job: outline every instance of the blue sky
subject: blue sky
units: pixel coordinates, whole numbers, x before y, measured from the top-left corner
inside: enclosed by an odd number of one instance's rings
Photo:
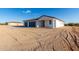
[[[65,23],[72,22],[79,22],[79,8],[0,8],[0,22],[14,21],[20,21],[32,18],[38,17],[42,15],[47,15],[56,17],[65,21]]]

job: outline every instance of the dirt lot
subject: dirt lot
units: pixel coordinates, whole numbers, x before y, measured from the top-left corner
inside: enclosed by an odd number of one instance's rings
[[[32,50],[35,51],[53,51],[51,50],[58,51],[72,51],[76,50],[75,51],[79,50],[79,27],[65,27],[53,29],[45,28],[21,28],[6,26],[0,26],[0,50],[3,51],[29,51],[27,50],[32,51]]]

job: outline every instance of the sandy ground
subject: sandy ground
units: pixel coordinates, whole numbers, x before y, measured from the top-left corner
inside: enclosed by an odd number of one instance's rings
[[[6,26],[0,26],[0,50],[3,51],[78,51],[79,49],[79,27],[65,27],[52,29],[46,28],[21,28]]]

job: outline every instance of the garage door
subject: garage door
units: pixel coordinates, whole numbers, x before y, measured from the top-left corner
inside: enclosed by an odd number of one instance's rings
[[[27,22],[24,22],[24,24],[27,28]]]
[[[36,22],[29,22],[29,27],[36,27]]]

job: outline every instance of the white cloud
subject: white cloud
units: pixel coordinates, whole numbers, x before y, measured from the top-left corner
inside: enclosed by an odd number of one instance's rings
[[[31,10],[25,10],[27,11],[23,11],[23,13],[28,14],[32,13],[31,12]]]

